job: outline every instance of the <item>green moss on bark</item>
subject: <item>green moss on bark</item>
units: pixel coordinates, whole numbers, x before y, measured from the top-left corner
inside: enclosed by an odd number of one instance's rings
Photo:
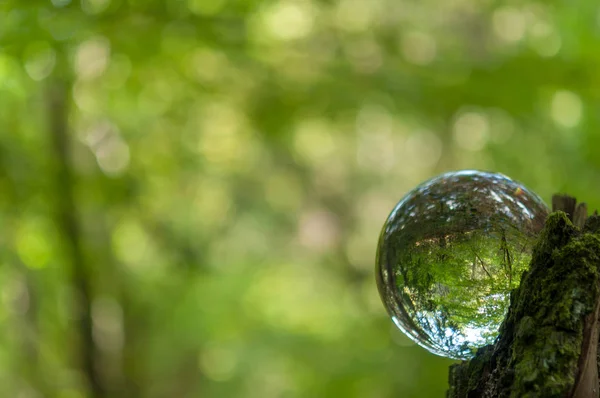
[[[493,346],[483,347],[475,358],[452,367],[450,373],[450,387],[447,396],[451,398],[500,397],[567,397],[572,391],[578,377],[586,317],[593,313],[600,295],[598,272],[600,263],[600,238],[592,224],[582,232],[573,225],[564,213],[557,212],[550,215],[533,253],[530,270],[523,275],[520,287],[512,292],[510,309],[500,329],[499,337]]]

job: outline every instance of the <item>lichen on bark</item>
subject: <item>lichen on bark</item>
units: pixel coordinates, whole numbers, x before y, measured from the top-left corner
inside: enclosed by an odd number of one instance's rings
[[[453,365],[450,370],[448,398],[505,397],[598,397],[598,375],[596,356],[598,333],[597,323],[600,298],[600,237],[599,233],[600,219],[596,216],[590,217],[582,229],[574,226],[566,213],[559,211],[549,216],[533,252],[530,269],[522,277],[520,286],[511,292],[511,303],[495,344],[480,349],[472,360]]]

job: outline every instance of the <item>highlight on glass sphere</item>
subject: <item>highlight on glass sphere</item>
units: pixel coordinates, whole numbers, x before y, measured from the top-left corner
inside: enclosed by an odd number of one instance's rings
[[[376,264],[376,278],[380,295],[395,324],[411,339],[434,354],[456,359],[467,359],[473,356],[477,348],[493,343],[498,333],[498,329],[508,309],[510,291],[519,285],[522,273],[529,267],[533,246],[549,212],[544,202],[534,193],[522,185],[501,174],[469,170],[442,174],[427,181],[408,193],[395,207],[384,224],[379,241]]]

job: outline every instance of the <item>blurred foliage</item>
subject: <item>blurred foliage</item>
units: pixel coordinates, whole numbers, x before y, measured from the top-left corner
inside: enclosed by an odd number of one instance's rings
[[[367,0],[0,0],[0,220],[3,224],[0,276],[0,397],[443,397],[450,361],[430,355],[396,331],[385,313],[374,284],[373,267],[379,228],[398,199],[419,182],[442,171],[469,167],[498,171],[520,180],[547,200],[554,191],[565,191],[600,208],[599,124],[600,84],[600,12],[596,1],[538,2]]]

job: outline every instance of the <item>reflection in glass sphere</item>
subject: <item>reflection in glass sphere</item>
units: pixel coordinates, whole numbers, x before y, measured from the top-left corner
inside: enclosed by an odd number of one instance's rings
[[[510,290],[518,286],[522,273],[529,265],[533,246],[548,214],[548,208],[538,196],[520,184],[501,174],[467,170],[443,174],[424,183],[407,194],[392,211],[383,227],[378,246],[376,273],[378,288],[384,304],[398,327],[413,340],[433,353],[451,358],[464,359],[471,357],[477,348],[493,343],[508,307]]]

